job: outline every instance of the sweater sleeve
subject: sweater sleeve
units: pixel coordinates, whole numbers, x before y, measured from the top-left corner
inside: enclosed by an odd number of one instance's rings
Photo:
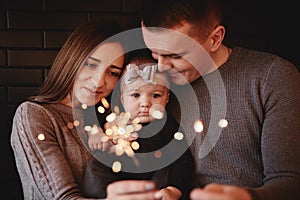
[[[300,199],[300,146],[299,144],[300,138],[300,74],[296,67],[281,58],[277,58],[273,63],[269,70],[261,89],[262,102],[264,106],[264,116],[261,137],[261,142],[262,160],[264,168],[264,184],[258,188],[248,188],[254,200],[289,200]]]
[[[18,108],[14,116],[11,139],[11,143],[15,156],[17,166],[21,179],[25,198],[52,199],[84,199],[80,194],[79,190],[65,155],[59,144],[56,134],[61,130],[56,123],[54,117],[45,109],[41,106],[31,103],[23,103]],[[31,191],[27,191],[29,185],[31,186],[36,197],[28,197],[32,195]]]

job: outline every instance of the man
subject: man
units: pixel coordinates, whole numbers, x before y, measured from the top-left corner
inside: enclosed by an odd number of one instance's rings
[[[142,16],[142,32],[146,46],[151,50],[154,58],[158,60],[160,71],[166,71],[176,86],[172,90],[179,102],[181,116],[174,112],[188,135],[197,165],[197,187],[190,194],[191,199],[207,199],[254,200],[258,199],[287,200],[300,199],[300,147],[297,143],[300,139],[300,86],[300,74],[296,67],[291,63],[275,55],[238,47],[229,47],[223,44],[225,33],[225,27],[221,25],[222,15],[222,7],[220,0],[179,0],[149,1],[145,0]],[[108,188],[109,192],[108,196],[151,199],[158,198],[162,195],[154,190],[145,190],[153,187],[146,186],[149,182],[138,182],[133,181],[115,183]],[[199,121],[203,128],[198,131],[192,127]],[[170,106],[170,112],[176,111],[177,107]]]

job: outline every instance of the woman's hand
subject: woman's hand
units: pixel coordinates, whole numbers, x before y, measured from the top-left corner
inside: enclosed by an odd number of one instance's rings
[[[219,199],[226,200],[250,200],[252,199],[248,191],[242,188],[234,186],[228,185],[214,184],[210,184],[203,188],[204,189],[199,188],[193,189],[190,195],[191,200],[221,200]]]
[[[124,180],[120,181],[117,181],[112,183],[108,185],[107,190],[107,196],[106,200],[155,200],[155,192],[156,194],[157,190],[155,187],[155,183],[151,181],[139,180]]]

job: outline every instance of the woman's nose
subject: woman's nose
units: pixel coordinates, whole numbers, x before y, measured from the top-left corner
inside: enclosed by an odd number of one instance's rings
[[[105,83],[105,76],[104,72],[100,72],[102,73],[94,73],[92,76],[92,82],[94,86],[98,88],[104,85]]]

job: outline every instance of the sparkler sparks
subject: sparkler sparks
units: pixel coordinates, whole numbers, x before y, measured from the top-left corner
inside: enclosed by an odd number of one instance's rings
[[[106,112],[110,107],[112,112],[106,116],[106,122],[103,127],[99,127],[99,123],[95,124],[86,125],[82,124],[81,120],[75,120],[66,124],[65,129],[70,130],[81,125],[89,137],[94,137],[98,139],[93,143],[98,147],[89,146],[91,151],[97,150],[106,151],[110,154],[115,154],[114,160],[113,164],[110,164],[111,169],[116,173],[120,172],[122,169],[122,164],[121,162],[122,158],[118,159],[118,157],[125,155],[132,159],[135,165],[138,166],[140,165],[139,156],[137,152],[140,148],[140,144],[137,137],[138,133],[142,128],[141,120],[138,117],[133,119],[132,118],[129,112],[120,112],[120,108],[117,106],[112,107],[108,103],[104,97],[101,101],[102,105],[96,108],[96,111],[103,117]],[[149,111],[149,115],[155,120],[160,120],[164,118],[164,108],[161,106],[153,105]],[[176,140],[184,140],[184,134],[179,132],[174,132],[172,137]],[[154,151],[150,154],[155,157],[154,158],[158,159],[163,156],[163,152],[159,150]],[[199,119],[199,122],[195,123],[195,130],[202,131],[203,129],[203,124]],[[105,147],[108,143],[108,150],[106,147],[102,149],[96,145],[101,145],[105,144]],[[88,109],[87,104],[82,104],[81,107],[84,110]],[[41,136],[40,140],[44,140]],[[126,167],[124,164],[123,168]]]
[[[132,134],[139,131],[142,127],[142,125],[138,123],[141,121],[137,118],[136,118],[131,121],[130,117],[130,113],[126,112],[121,112],[120,113],[118,105],[114,107],[114,112],[113,112],[106,117],[107,122],[105,126],[105,133],[109,140],[114,141],[112,142],[116,144],[115,147],[115,153],[117,156],[121,156],[125,153],[130,157],[134,157],[134,150],[136,150],[140,147],[137,141],[132,141]]]

